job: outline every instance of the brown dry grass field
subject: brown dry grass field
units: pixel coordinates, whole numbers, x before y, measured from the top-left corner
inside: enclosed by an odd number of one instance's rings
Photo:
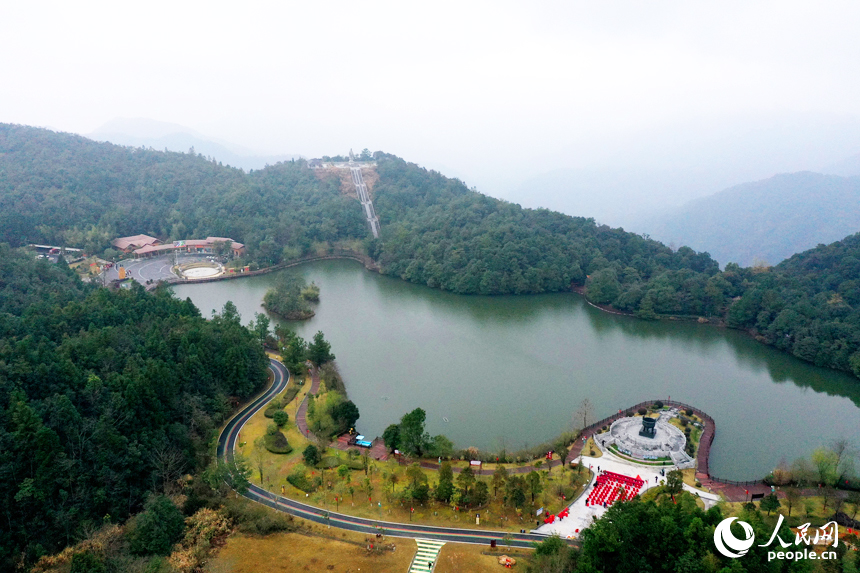
[[[206,573],[257,573],[263,571],[270,573],[295,573],[308,571],[354,573],[358,571],[388,573],[406,573],[417,548],[415,541],[410,539],[388,538],[385,543],[393,543],[396,549],[381,553],[369,552],[365,547],[365,535],[333,530],[331,536],[341,540],[297,533],[284,533],[265,536],[252,536],[239,533],[230,537],[223,548],[210,560],[205,569]]]
[[[475,545],[450,543],[443,546],[437,559],[434,573],[451,573],[472,572],[479,573],[487,571],[505,571],[506,569],[498,564],[499,556],[503,554],[514,558],[517,562],[515,569],[525,570],[524,560],[532,551],[521,549],[514,549],[508,550],[502,547],[497,548],[498,555],[484,555],[483,551],[487,551],[488,547]]]

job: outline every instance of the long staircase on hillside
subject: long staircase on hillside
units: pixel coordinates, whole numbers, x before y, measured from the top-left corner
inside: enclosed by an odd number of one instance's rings
[[[360,165],[354,165],[354,156],[352,150],[350,150],[349,160],[349,164],[357,194],[363,208],[374,238],[379,238],[379,222],[365,184],[362,177]]]
[[[417,550],[409,569],[409,573],[426,573],[435,570],[436,561],[439,553],[445,542],[422,539],[416,539],[417,545]]]

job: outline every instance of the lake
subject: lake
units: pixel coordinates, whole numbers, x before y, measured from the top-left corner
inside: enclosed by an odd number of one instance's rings
[[[353,260],[318,261],[276,273],[234,280],[173,287],[178,298],[189,297],[206,317],[232,300],[247,324],[261,308],[262,297],[282,272],[298,274],[321,287],[321,300],[312,319],[288,324],[308,341],[320,329],[331,343],[350,398],[360,408],[359,432],[374,437],[415,407],[427,411],[427,430],[432,434],[444,433],[459,447],[509,451],[544,442],[573,427],[572,415],[584,398],[591,400],[597,420],[644,400],[669,398],[699,407],[715,419],[717,430],[709,462],[713,476],[741,480],[761,478],[785,458],[789,463],[840,437],[855,439],[860,425],[860,381],[848,375],[818,368],[759,343],[739,332],[690,322],[651,322],[600,312],[575,293],[491,297],[455,295],[372,273]]]

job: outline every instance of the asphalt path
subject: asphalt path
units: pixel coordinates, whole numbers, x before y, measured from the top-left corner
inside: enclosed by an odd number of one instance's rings
[[[533,543],[545,540],[546,536],[532,534],[510,533],[510,540],[502,542],[507,532],[439,527],[365,519],[325,510],[272,493],[254,485],[250,485],[244,496],[249,499],[285,513],[328,526],[374,535],[382,530],[387,536],[489,545],[493,539],[500,545],[531,548]],[[273,382],[265,392],[240,410],[226,425],[219,437],[216,455],[232,468],[235,462],[234,453],[243,427],[252,416],[286,388],[290,375],[282,363],[271,358],[269,367],[273,374]]]

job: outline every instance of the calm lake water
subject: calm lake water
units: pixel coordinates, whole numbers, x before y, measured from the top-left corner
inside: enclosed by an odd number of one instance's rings
[[[488,297],[454,295],[370,272],[354,261],[338,260],[312,263],[282,272],[299,274],[321,286],[321,301],[312,320],[289,323],[305,340],[321,329],[330,341],[350,397],[360,409],[359,431],[370,436],[380,436],[385,427],[418,406],[426,410],[428,432],[446,434],[457,446],[509,451],[545,441],[572,427],[572,414],[584,398],[591,399],[598,419],[647,399],[670,398],[700,407],[714,418],[718,427],[711,455],[711,474],[725,478],[742,480],[762,477],[784,458],[789,462],[841,436],[856,440],[860,421],[860,383],[852,377],[812,366],[733,331],[685,322],[648,322],[598,311],[576,294]],[[229,300],[236,304],[246,324],[253,318],[267,289],[278,280],[278,273],[244,279],[174,287],[177,297],[189,297],[207,317]]]

